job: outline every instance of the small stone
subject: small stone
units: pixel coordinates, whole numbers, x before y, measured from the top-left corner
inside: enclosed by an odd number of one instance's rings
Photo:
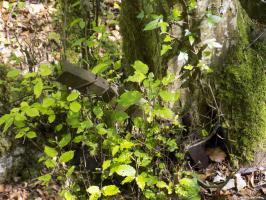
[[[235,180],[234,179],[230,179],[227,183],[222,189],[224,191],[226,191],[230,189],[235,188]]]
[[[226,177],[222,174],[219,172],[216,173],[218,174],[214,177],[213,182],[216,183],[220,183],[225,181],[226,179]]]
[[[246,181],[242,178],[240,174],[236,174],[235,177],[236,177],[236,181],[237,191],[239,191],[243,189],[243,188],[247,186]]]

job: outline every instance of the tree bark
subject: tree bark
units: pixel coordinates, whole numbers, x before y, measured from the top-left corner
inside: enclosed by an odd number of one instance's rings
[[[181,1],[182,15],[182,24],[190,24],[188,25],[178,26],[172,25],[168,30],[180,40],[165,61],[166,59],[160,56],[160,51],[162,46],[162,42],[158,31],[143,31],[144,26],[151,20],[149,18],[142,20],[137,17],[140,12],[158,14],[165,14],[163,11],[169,12],[175,3],[167,1],[165,1],[169,9],[165,9],[158,1],[153,1],[153,4],[147,4],[148,0],[137,1],[124,0],[122,5],[120,25],[123,38],[124,65],[126,73],[130,74],[130,65],[136,60],[140,60],[149,65],[151,71],[159,78],[163,76],[166,71],[169,71],[177,76],[183,76],[188,72],[184,70],[178,61],[178,56],[181,51],[187,50],[189,44],[185,35],[185,29],[197,34],[196,38],[196,42],[199,46],[210,39],[219,42],[222,46],[217,49],[210,49],[206,48],[198,49],[199,53],[195,56],[193,46],[188,52],[189,58],[189,62],[196,66],[203,64],[210,67],[214,72],[210,74],[204,74],[196,69],[192,72],[188,83],[182,77],[168,89],[175,90],[182,88],[183,94],[181,99],[184,117],[188,113],[190,117],[190,126],[193,126],[192,131],[200,132],[201,129],[212,128],[209,124],[220,123],[223,128],[223,130],[229,152],[234,153],[246,160],[252,159],[258,143],[263,145],[262,138],[265,138],[266,128],[266,114],[265,110],[266,90],[265,65],[266,61],[266,42],[262,38],[258,39],[254,42],[261,30],[261,23],[259,28],[249,17],[254,15],[254,11],[259,10],[257,17],[262,23],[261,17],[266,13],[262,9],[261,4],[248,4],[243,0],[241,2],[244,8],[241,5],[239,0],[217,0],[213,1],[205,0],[197,1],[197,8],[193,13],[188,15],[187,5],[190,1]],[[221,17],[221,21],[215,26],[210,27],[207,22],[206,12]],[[250,14],[246,14],[245,8]]]

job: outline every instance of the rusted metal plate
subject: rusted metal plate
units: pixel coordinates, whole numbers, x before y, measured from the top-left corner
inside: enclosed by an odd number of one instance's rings
[[[62,72],[60,76],[58,77],[57,81],[58,81],[63,84],[74,89],[80,90],[81,92],[85,92],[89,94],[93,94],[97,96],[101,96],[103,97],[105,101],[110,101],[113,97],[117,95],[117,92],[114,87],[113,87],[103,78],[95,75],[89,71],[81,68],[66,61],[62,61]]]

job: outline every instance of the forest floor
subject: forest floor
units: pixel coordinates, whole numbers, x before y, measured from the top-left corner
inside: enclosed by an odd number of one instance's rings
[[[41,63],[50,62],[57,62],[60,58],[60,53],[61,49],[57,40],[60,40],[56,32],[53,27],[53,15],[56,13],[55,4],[52,0],[47,4],[35,2],[5,1],[0,2],[0,63],[8,65],[21,70],[25,73],[29,70],[27,66],[35,67]],[[236,170],[231,167],[227,154],[217,146],[216,148],[210,149],[206,152],[210,160],[210,165],[206,168],[201,170],[199,177],[199,182],[203,199],[226,199],[230,200],[245,199],[266,199],[261,195],[266,195],[266,168],[248,168]],[[19,200],[32,199],[38,200],[43,199],[52,199],[56,200],[62,199],[58,196],[59,186],[55,184],[50,185],[48,188],[40,185],[36,180],[25,182],[18,181],[14,178],[14,183],[0,184],[0,199],[15,199]]]

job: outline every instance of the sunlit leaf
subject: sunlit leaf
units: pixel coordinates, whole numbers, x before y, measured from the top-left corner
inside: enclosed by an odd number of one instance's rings
[[[68,95],[67,100],[68,101],[70,102],[75,100],[79,97],[79,93],[77,91],[73,91]]]
[[[41,64],[39,67],[39,71],[40,75],[44,77],[47,76],[51,75],[52,73],[52,71],[49,66],[45,64]]]
[[[146,184],[147,174],[143,172],[138,176],[136,178],[136,182],[139,188],[143,191],[145,188]]]
[[[102,192],[104,196],[112,196],[117,195],[120,191],[118,187],[114,185],[108,185],[110,186],[105,186],[102,188]]]
[[[107,70],[109,68],[109,64],[107,63],[99,63],[99,64],[95,66],[92,70],[92,73],[96,74],[100,74]]]
[[[41,181],[45,182],[46,183],[50,181],[52,177],[50,174],[48,174],[38,177],[38,180]]]
[[[156,19],[150,22],[145,26],[144,31],[148,31],[156,29],[160,27],[160,22],[161,22],[163,17],[162,16],[158,16]]]
[[[169,45],[162,45],[161,53],[161,57],[162,56],[170,50],[173,48]]]
[[[128,176],[126,177],[125,178],[121,183],[123,186],[125,183],[129,183],[132,182],[135,178],[135,177]]]
[[[72,102],[70,105],[70,110],[74,112],[79,112],[81,108],[81,107],[80,103],[76,102]]]
[[[117,101],[118,101],[118,104],[124,107],[128,107],[138,103],[141,98],[141,93],[137,91],[129,91],[124,93],[123,93]]]
[[[34,117],[39,116],[39,110],[36,108],[27,108],[26,111],[26,115],[30,117]]]
[[[180,93],[178,92],[170,92],[166,90],[161,90],[159,93],[159,94],[163,101],[168,102],[175,102],[179,99],[180,95]]]
[[[74,151],[68,151],[64,153],[60,156],[59,160],[61,163],[65,163],[68,162],[73,159],[74,155]]]
[[[44,153],[50,157],[52,157],[52,158],[57,156],[58,154],[58,152],[56,151],[57,150],[51,147],[45,146],[44,152],[46,152]]]
[[[103,162],[102,167],[103,172],[104,171],[109,168],[111,164],[111,160],[107,160]]]
[[[58,145],[59,145],[59,147],[63,148],[64,147],[70,143],[71,139],[71,134],[69,133],[67,134],[65,134],[60,141]]]
[[[17,77],[20,73],[20,71],[16,69],[14,69],[12,70],[7,73],[7,77],[9,78],[13,78]]]
[[[135,167],[134,169],[132,166],[128,165],[121,165],[117,167],[116,172],[117,174],[124,177],[129,176],[134,177],[136,173]]]
[[[37,79],[37,81],[34,87],[34,93],[37,99],[38,98],[39,98],[42,93],[43,89],[43,83],[41,79]]]
[[[149,69],[147,65],[142,62],[138,60],[137,61],[136,60],[132,66],[136,71],[141,73],[145,75],[146,74],[147,74]]]
[[[33,138],[37,137],[37,136],[36,132],[32,131],[28,132],[26,135],[29,139],[33,139]]]

